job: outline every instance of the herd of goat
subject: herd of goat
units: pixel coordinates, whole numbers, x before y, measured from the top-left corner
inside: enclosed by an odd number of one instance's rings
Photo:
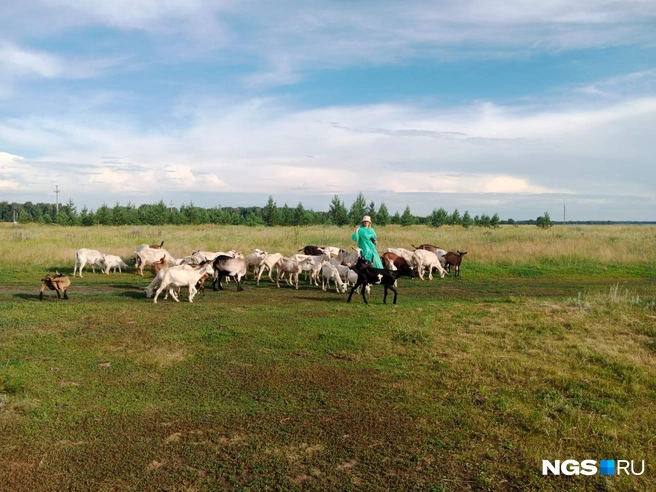
[[[455,276],[459,276],[461,261],[466,252],[452,252],[427,244],[420,245],[411,250],[400,248],[387,248],[381,256],[384,269],[374,268],[370,262],[361,256],[358,247],[351,253],[343,249],[330,246],[305,246],[296,254],[286,257],[279,253],[268,253],[259,249],[246,256],[237,251],[220,252],[196,251],[188,257],[175,259],[163,247],[164,241],[155,245],[142,244],[134,252],[135,267],[138,274],[143,275],[144,268],[148,266],[155,277],[144,290],[148,298],[154,297],[153,302],[157,303],[158,296],[165,291],[165,299],[170,295],[177,303],[180,288],[188,286],[190,303],[199,291],[204,295],[204,284],[211,276],[213,290],[223,290],[222,281],[236,280],[238,292],[243,290],[242,281],[251,270],[258,286],[263,273],[268,273],[270,281],[274,282],[273,273],[276,269],[276,285],[280,288],[280,280],[284,278],[289,285],[299,289],[299,276],[301,272],[308,272],[310,284],[318,286],[320,277],[323,291],[329,290],[332,281],[336,291],[344,293],[351,286],[347,302],[351,301],[354,292],[359,288],[365,304],[370,285],[383,285],[385,304],[389,289],[394,293],[394,305],[397,300],[396,280],[403,276],[424,278],[425,273],[432,280],[434,271],[438,272],[442,278],[453,269]],[[73,277],[77,274],[82,278],[82,272],[87,263],[95,274],[96,265],[107,275],[112,270],[121,272],[129,267],[120,256],[101,254],[98,250],[83,248],[76,251]],[[42,281],[40,300],[45,289],[55,290],[59,298],[68,299],[67,292],[71,280],[65,275],[58,272],[44,276]]]

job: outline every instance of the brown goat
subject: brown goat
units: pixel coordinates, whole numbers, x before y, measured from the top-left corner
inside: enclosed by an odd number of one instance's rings
[[[447,252],[444,256],[446,269],[450,272],[451,265],[453,266],[455,271],[454,276],[460,276],[460,268],[462,257],[468,252],[463,252],[457,251],[457,253]]]
[[[205,281],[210,277],[210,273],[205,273],[199,280],[196,286],[198,293],[202,293],[203,296],[205,296]]]
[[[401,256],[394,253],[386,252],[381,257],[382,264],[389,268],[392,263],[397,270],[403,266],[407,266],[410,267],[406,259]]]
[[[443,249],[429,244],[423,244],[419,246],[416,246],[412,245],[413,249],[421,249],[433,252],[433,253],[437,253],[438,250],[442,250]]]
[[[58,299],[62,298],[61,294],[63,293],[63,299],[68,300],[67,289],[70,285],[70,279],[65,275],[58,272],[54,274],[48,274],[40,280],[43,282],[40,291],[39,299],[42,300],[43,298],[43,293],[46,288],[56,291]]]
[[[150,245],[148,246],[152,249],[161,249],[163,247],[164,241],[163,241],[158,245]]]
[[[155,276],[157,276],[158,272],[164,268],[168,266],[168,264],[166,260],[166,256],[164,255],[159,261],[152,264],[151,265],[151,273]]]

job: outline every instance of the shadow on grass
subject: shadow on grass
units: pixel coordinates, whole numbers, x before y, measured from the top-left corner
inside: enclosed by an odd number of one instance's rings
[[[17,293],[12,296],[18,298],[25,300],[39,301],[39,294]],[[56,294],[47,295],[44,291],[43,301],[67,301],[64,299],[58,299]]]
[[[119,289],[127,289],[138,290],[143,292],[144,287],[133,284],[121,283],[123,284],[107,284],[108,287]]]
[[[121,297],[127,297],[135,299],[146,299],[146,297],[144,291],[140,289],[141,290],[135,290],[127,292],[123,292],[115,294],[114,295]]]
[[[346,303],[346,298],[344,297],[315,297],[303,296],[299,296],[295,299],[303,300],[319,302],[333,302]]]

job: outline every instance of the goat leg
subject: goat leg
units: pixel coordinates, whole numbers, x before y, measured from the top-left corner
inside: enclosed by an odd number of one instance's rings
[[[397,289],[392,286],[391,286],[388,288],[394,292],[394,295],[393,304],[396,304],[397,302],[397,296],[398,292]]]
[[[356,283],[352,288],[349,294],[347,301],[347,303],[350,303],[353,294],[356,290],[359,284],[356,281]]]

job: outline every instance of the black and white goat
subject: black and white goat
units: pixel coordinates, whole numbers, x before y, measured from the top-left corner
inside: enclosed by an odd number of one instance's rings
[[[385,304],[389,288],[394,294],[394,298],[393,303],[396,305],[398,290],[393,286],[398,277],[407,276],[412,278],[416,277],[414,270],[407,265],[402,266],[396,270],[381,269],[373,268],[372,263],[367,260],[361,256],[356,263],[351,269],[356,272],[358,276],[356,284],[352,288],[346,302],[350,302],[353,294],[359,286],[363,286],[362,295],[365,304],[368,304],[365,292],[366,285],[384,285],[384,295],[383,302]]]

